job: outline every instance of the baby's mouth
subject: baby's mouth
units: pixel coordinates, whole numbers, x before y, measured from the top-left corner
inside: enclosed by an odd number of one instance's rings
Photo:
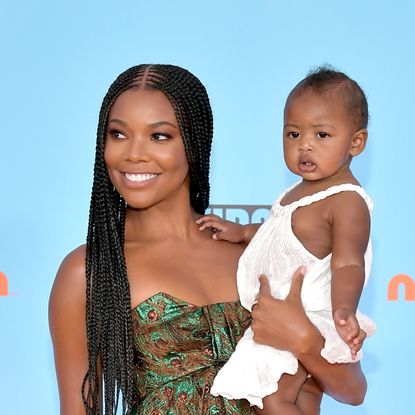
[[[299,170],[302,172],[308,173],[309,172],[313,172],[317,167],[315,163],[311,161],[300,161],[299,165]]]

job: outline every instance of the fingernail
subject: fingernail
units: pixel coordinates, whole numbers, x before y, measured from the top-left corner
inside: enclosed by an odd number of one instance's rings
[[[306,266],[301,266],[300,269],[300,273],[301,275],[305,275],[306,271]]]

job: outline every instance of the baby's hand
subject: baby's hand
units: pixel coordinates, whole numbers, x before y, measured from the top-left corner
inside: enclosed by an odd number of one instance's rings
[[[355,314],[352,310],[344,308],[340,308],[334,311],[333,317],[336,328],[338,333],[342,339],[349,347],[351,351],[352,358],[355,359],[357,355],[357,352],[362,348],[363,342],[366,337],[366,333],[361,329]]]
[[[205,215],[196,220],[196,222],[199,226],[199,230],[202,231],[207,228],[212,228],[213,232],[213,239],[218,240],[224,240],[235,243],[243,242],[245,235],[244,226],[224,219],[218,216],[213,214],[208,214],[210,215]]]

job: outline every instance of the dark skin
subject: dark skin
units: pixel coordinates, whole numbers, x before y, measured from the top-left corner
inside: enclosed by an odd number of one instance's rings
[[[111,109],[110,118],[112,122],[105,150],[105,159],[112,182],[127,202],[125,252],[130,287],[132,308],[157,292],[164,292],[193,304],[200,305],[237,300],[238,296],[235,278],[238,260],[244,248],[242,244],[214,241],[210,229],[200,233],[195,222],[197,215],[190,205],[188,167],[177,121],[170,103],[166,97],[157,91],[134,90],[121,95]],[[85,313],[85,247],[82,246],[70,253],[63,262],[58,272],[51,294],[49,310],[50,326],[53,343],[61,406],[61,415],[84,415],[85,411],[81,397],[81,387],[88,365]],[[281,304],[273,304],[264,297],[261,301],[261,309],[276,316],[273,326],[278,327],[275,333],[265,332],[260,318],[255,318],[257,326],[256,333],[264,342],[275,343],[282,332],[287,350],[296,349],[297,335],[293,330],[301,329],[305,343],[303,353],[298,357],[312,374],[321,379],[321,384],[325,391],[344,401],[355,402],[362,399],[365,393],[365,379],[358,365],[341,365],[335,370],[332,365],[321,368],[321,358],[314,345],[316,338],[322,340],[311,326],[301,306],[283,312],[291,318],[281,322],[278,316]],[[351,386],[347,391],[335,380],[338,375]],[[291,332],[288,328],[291,321],[296,322]],[[132,177],[126,176],[124,172],[131,173]]]

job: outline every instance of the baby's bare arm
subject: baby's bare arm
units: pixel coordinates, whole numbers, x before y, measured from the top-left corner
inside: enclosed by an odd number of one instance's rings
[[[333,318],[339,335],[350,347],[353,359],[361,347],[366,334],[361,330],[355,314],[364,284],[365,278],[365,264],[364,255],[369,241],[370,225],[370,215],[365,201],[357,194],[353,192],[345,192],[332,199],[332,257],[331,261],[332,279],[331,291]]]
[[[199,226],[199,230],[203,230],[207,228],[212,228],[214,232],[212,238],[218,240],[224,240],[235,243],[249,243],[257,231],[261,224],[252,224],[244,225],[226,220],[214,214],[208,214],[210,215],[205,215],[196,220],[196,222]]]
[[[355,314],[365,279],[365,272],[364,255],[368,243],[370,227],[370,215],[366,204],[362,197],[355,192],[342,192],[326,199],[300,209],[294,212],[292,223],[293,231],[305,247],[318,258],[323,258],[331,253],[332,289],[331,287],[333,317],[338,332],[341,337],[351,348],[352,356],[359,350],[365,337],[365,333],[361,331]]]
[[[331,261],[332,281],[332,289],[331,287],[333,313],[342,309],[356,311],[365,280],[365,264],[364,255],[369,241],[370,225],[370,216],[368,208],[361,196],[354,192],[344,192],[332,199],[332,257]]]

